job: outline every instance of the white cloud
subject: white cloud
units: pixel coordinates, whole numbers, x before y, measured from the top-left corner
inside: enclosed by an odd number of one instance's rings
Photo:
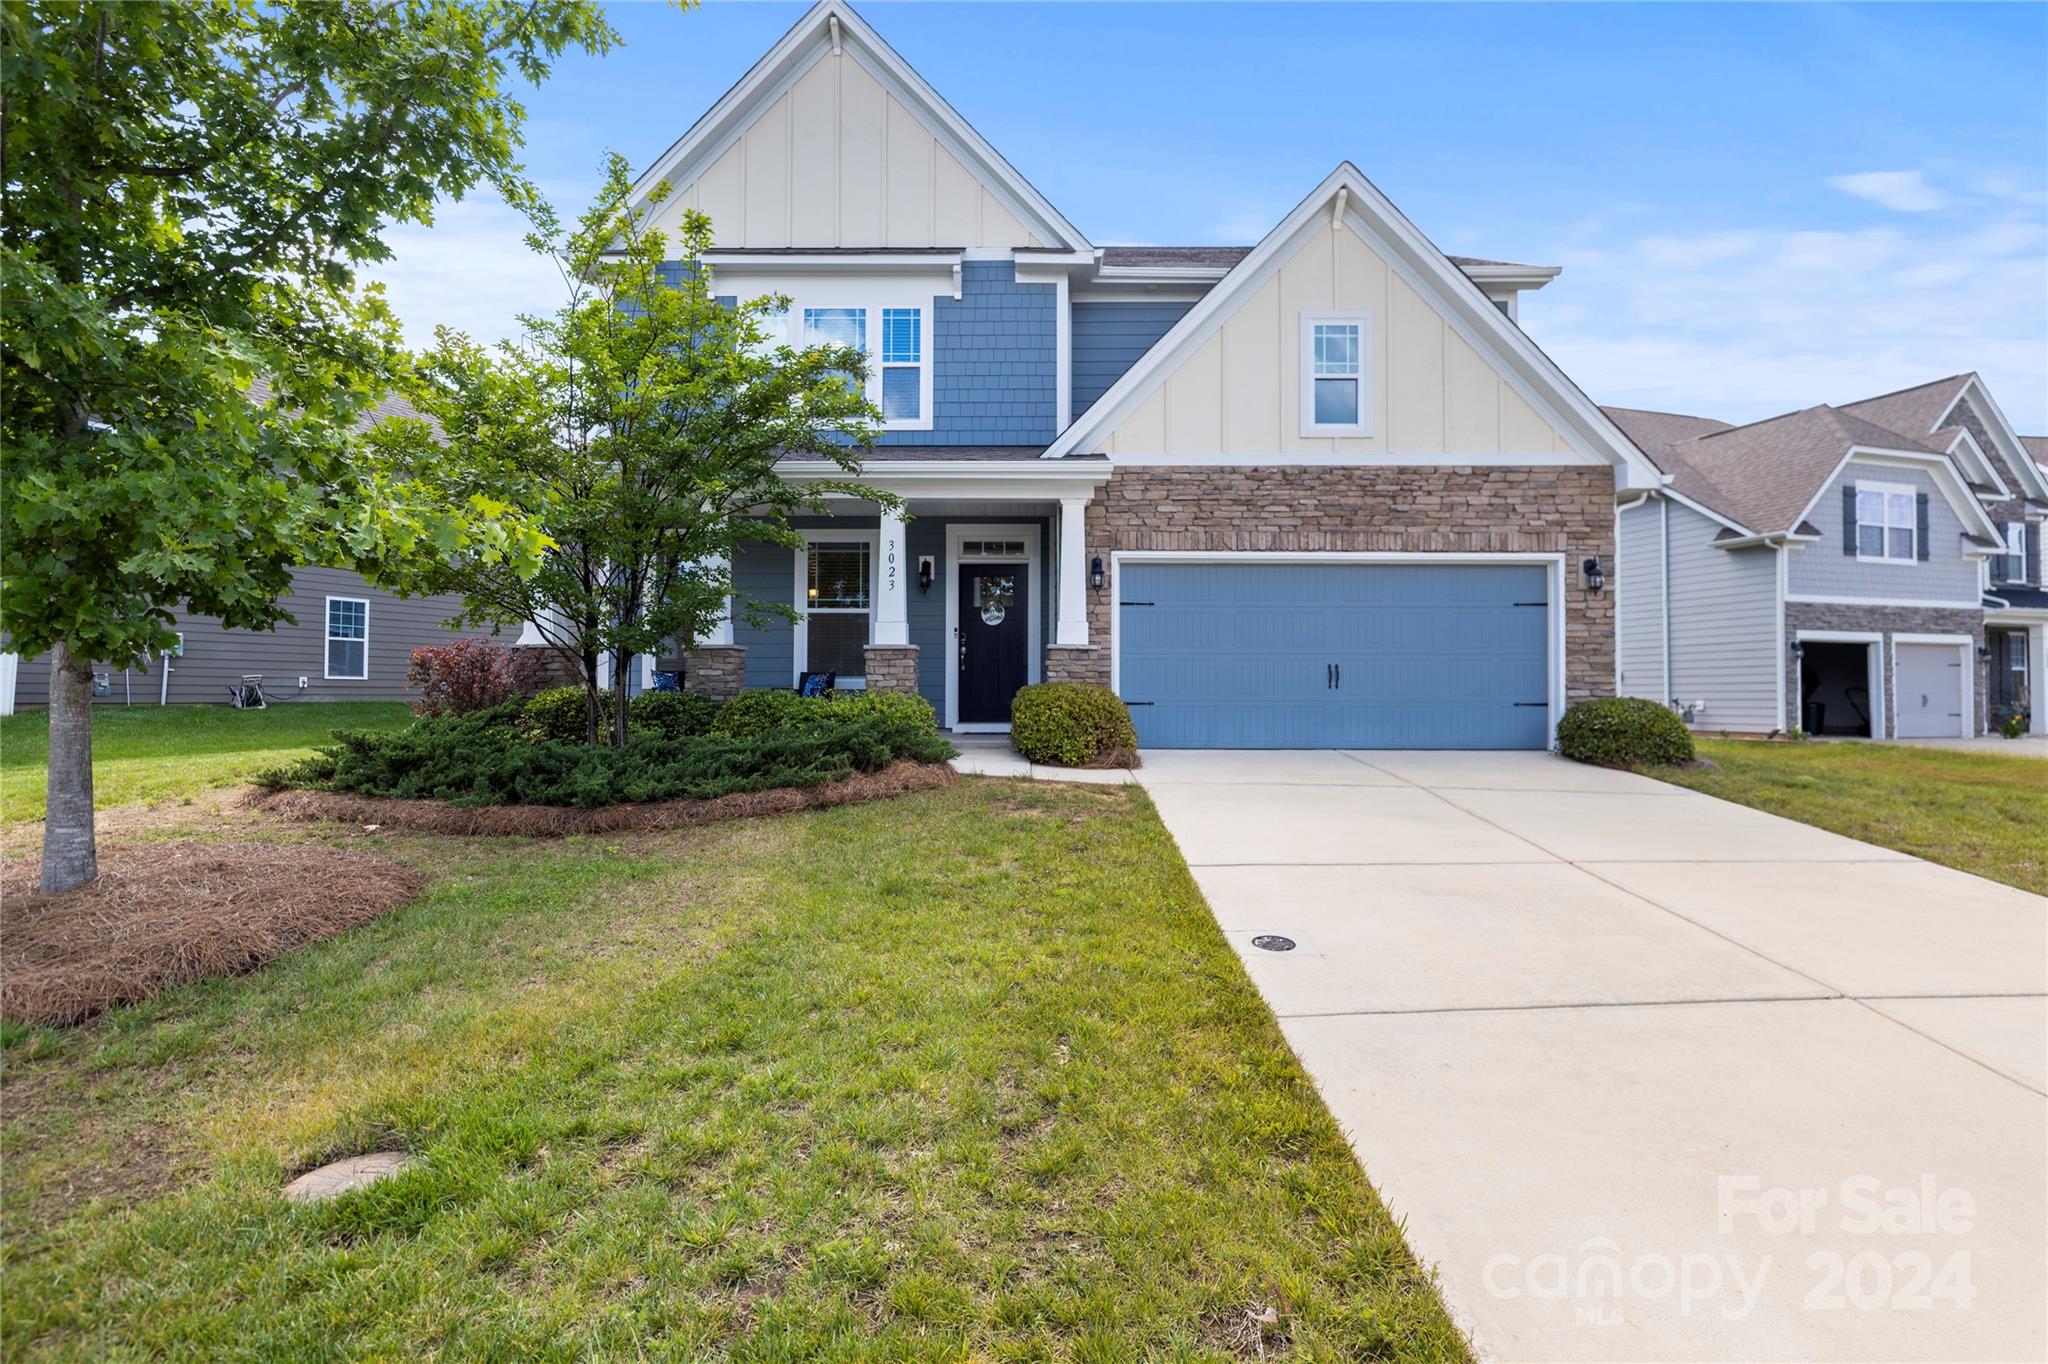
[[[522,238],[529,229],[525,219],[495,196],[482,195],[439,206],[433,226],[402,225],[386,235],[395,257],[367,273],[385,284],[389,302],[404,326],[406,343],[415,350],[431,346],[436,325],[448,325],[486,343],[515,335],[517,314],[551,312],[565,297],[561,277],[552,261],[529,250]]]
[[[1523,300],[1522,323],[1573,378],[1603,403],[1691,412],[1742,422],[1823,402],[1845,402],[1966,370],[1981,371],[2010,417],[2027,433],[2048,431],[2048,237],[2038,214],[2007,205],[1965,218],[1932,217],[1858,231],[1743,229],[1696,235],[1583,240],[1555,256],[1568,267],[1559,281]]]
[[[1878,171],[1834,176],[1826,181],[1830,187],[1900,212],[1919,213],[1941,209],[1949,203],[1949,196],[1926,183],[1921,171]]]

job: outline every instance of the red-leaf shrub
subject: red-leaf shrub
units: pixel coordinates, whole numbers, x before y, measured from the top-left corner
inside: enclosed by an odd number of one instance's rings
[[[509,648],[482,637],[461,638],[444,645],[421,646],[412,650],[406,682],[423,693],[412,705],[415,714],[430,716],[457,715],[489,708],[532,692],[539,684],[546,668],[542,650]]]

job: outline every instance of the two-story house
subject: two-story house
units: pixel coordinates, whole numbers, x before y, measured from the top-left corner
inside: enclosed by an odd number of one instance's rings
[[[2029,703],[2028,679],[2041,676],[2048,604],[2042,589],[2041,522],[2048,513],[2048,481],[1977,375],[1965,374],[1837,407],[1823,405],[1740,426],[1700,417],[1614,408],[1607,411],[1671,478],[1668,486],[1625,499],[1618,514],[1617,691],[1670,702],[1698,729],[1911,738],[1975,736],[2016,710],[2030,714],[2034,732],[2048,732],[2044,708]]]
[[[693,208],[711,216],[717,247],[706,259],[721,297],[789,296],[788,339],[844,341],[865,349],[885,429],[863,477],[907,500],[907,515],[848,498],[803,523],[804,548],[749,544],[737,554],[732,618],[687,653],[687,686],[715,694],[833,671],[840,685],[918,690],[956,729],[1005,728],[1014,691],[1040,679],[1087,679],[1119,690],[1147,745],[1545,747],[1566,702],[1613,688],[1612,561],[1615,494],[1659,482],[1652,462],[1519,330],[1517,295],[1548,283],[1556,269],[1447,257],[1349,163],[1339,166],[1252,247],[1097,247],[844,4],[827,0],[806,15],[643,175],[641,192],[669,184],[656,227]],[[747,602],[790,604],[796,624],[749,622]],[[818,478],[821,468],[792,460],[786,478]]]

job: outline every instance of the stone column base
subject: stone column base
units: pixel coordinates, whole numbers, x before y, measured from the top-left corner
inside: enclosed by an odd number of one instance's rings
[[[722,703],[738,694],[745,686],[746,647],[736,645],[711,645],[686,650],[683,689]]]
[[[919,649],[916,645],[870,645],[864,648],[864,663],[867,691],[917,694]]]
[[[1046,682],[1079,682],[1107,686],[1109,682],[1109,657],[1107,651],[1093,646],[1069,646],[1051,645],[1046,648],[1044,674]]]

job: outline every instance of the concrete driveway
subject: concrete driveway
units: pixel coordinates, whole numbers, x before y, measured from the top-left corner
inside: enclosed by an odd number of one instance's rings
[[[1507,1360],[2041,1360],[2048,1348],[2048,900],[1676,787],[1539,754],[1149,752],[1140,775],[1224,928],[1379,1188],[1485,1357]],[[1253,946],[1265,934],[1295,940],[1291,952]]]

